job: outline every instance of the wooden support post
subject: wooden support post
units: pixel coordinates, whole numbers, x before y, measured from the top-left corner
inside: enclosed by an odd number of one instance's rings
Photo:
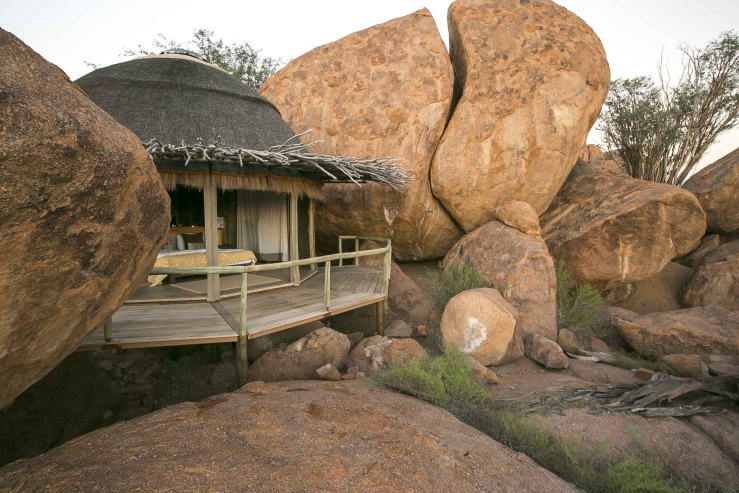
[[[239,333],[237,343],[237,365],[239,386],[243,386],[247,381],[248,358],[247,349],[248,334],[247,327],[247,272],[241,274],[240,318]]]
[[[331,261],[325,262],[324,283],[324,303],[325,311],[328,312],[330,311],[330,287],[331,283],[330,276]]]
[[[343,241],[341,237],[339,237],[338,249],[338,253],[341,254],[343,253]],[[342,266],[343,264],[343,260],[341,257],[339,260],[339,266]]]
[[[376,304],[376,311],[377,331],[377,335],[383,336],[385,335],[384,316],[384,303],[385,302],[381,301]]]
[[[309,199],[308,222],[309,250],[309,257],[313,258],[316,257],[315,240],[315,204],[313,199]],[[317,264],[313,263],[314,264],[310,264],[310,271],[317,271]]]
[[[211,172],[205,176],[204,197],[205,233],[204,237],[206,245],[206,266],[219,266],[218,251],[217,222],[217,197],[216,182]],[[214,302],[220,300],[220,286],[218,274],[207,274],[207,301]]]
[[[358,252],[359,250],[359,238],[355,238],[355,252]],[[354,260],[354,264],[357,265],[359,264],[359,257],[356,257]]]
[[[298,237],[298,195],[293,192],[290,196],[290,202],[289,221],[290,225],[289,244],[289,248],[290,260],[299,260]],[[300,279],[299,266],[290,267],[291,281],[296,287],[300,285]]]
[[[104,323],[104,337],[106,342],[111,342],[112,340],[112,330],[113,332],[112,315],[111,317],[107,318]]]
[[[384,307],[386,313],[388,310],[389,285],[391,269],[391,250],[387,251],[384,256],[383,269],[383,294],[385,295],[384,302]]]

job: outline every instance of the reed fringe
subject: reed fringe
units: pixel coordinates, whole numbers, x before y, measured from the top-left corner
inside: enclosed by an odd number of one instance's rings
[[[236,190],[240,189],[291,194],[295,194],[301,197],[306,197],[314,200],[323,201],[325,197],[321,189],[321,184],[298,178],[284,177],[272,175],[235,175],[219,173],[214,173],[213,176],[216,181],[216,186],[222,190]],[[177,173],[160,170],[159,174],[166,189],[172,191],[176,189],[178,185],[200,190],[204,188],[206,173]]]

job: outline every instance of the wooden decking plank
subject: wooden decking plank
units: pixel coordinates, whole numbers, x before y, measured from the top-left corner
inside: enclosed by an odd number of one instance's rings
[[[213,303],[213,307],[238,335],[240,328],[240,324],[234,318],[219,302]]]
[[[365,288],[369,283],[374,275],[373,273],[367,273],[365,274],[364,274],[362,279],[360,283],[357,288],[357,291],[366,292]]]
[[[375,274],[373,277],[372,281],[368,287],[366,291],[370,293],[375,293],[376,291],[375,290],[377,286],[381,281],[382,277],[380,274]]]

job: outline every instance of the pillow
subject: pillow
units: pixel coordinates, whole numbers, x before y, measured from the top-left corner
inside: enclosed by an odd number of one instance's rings
[[[182,234],[177,234],[176,237],[176,249],[180,251],[186,249],[184,239],[183,240]]]
[[[180,236],[182,236],[185,243],[189,245],[191,243],[204,243],[203,233],[201,231],[200,233],[188,234],[184,233]]]

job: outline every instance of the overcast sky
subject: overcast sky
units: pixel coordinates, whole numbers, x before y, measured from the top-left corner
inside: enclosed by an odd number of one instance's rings
[[[159,34],[184,42],[190,39],[193,31],[201,28],[214,31],[226,41],[245,41],[263,50],[263,55],[292,59],[314,48],[354,32],[425,7],[429,9],[434,17],[444,40],[448,39],[446,17],[449,0],[373,0],[369,2],[350,0],[259,0],[212,0],[207,2],[187,0],[135,0],[125,1],[103,0],[1,0],[0,5],[0,27],[13,33],[50,61],[61,67],[74,80],[90,71],[84,61],[105,65],[122,61],[123,48],[134,48],[140,44],[147,46]],[[561,4],[585,20],[600,37],[606,51],[613,79],[656,74],[657,60],[663,48],[674,72],[679,72],[680,56],[676,49],[680,43],[702,47],[722,32],[733,29],[739,31],[739,0],[559,0]],[[720,138],[721,142],[712,147],[702,161],[706,164],[739,147],[739,129],[735,129]],[[598,140],[592,132],[589,141]]]

